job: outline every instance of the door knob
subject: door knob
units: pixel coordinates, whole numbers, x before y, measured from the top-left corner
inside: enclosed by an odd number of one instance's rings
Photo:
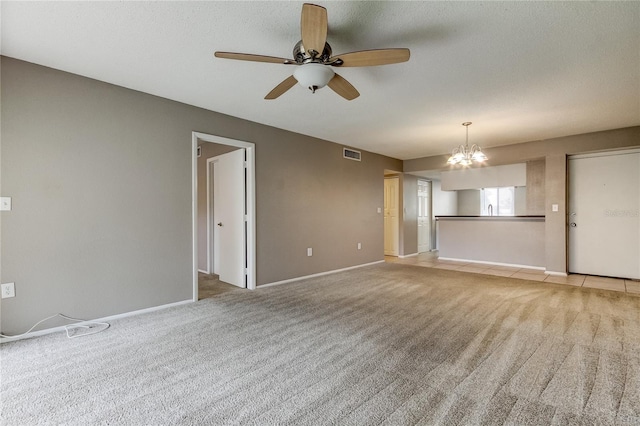
[[[576,223],[572,222],[570,224],[571,227],[576,227],[577,226]]]
[[[220,221],[217,225],[220,227],[222,227],[223,226],[221,222]]]

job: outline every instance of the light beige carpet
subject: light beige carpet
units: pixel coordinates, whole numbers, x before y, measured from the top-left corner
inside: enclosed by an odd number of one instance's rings
[[[111,328],[103,333],[71,340],[59,334],[5,344],[0,346],[2,424],[130,424],[246,424],[337,425],[402,424],[621,425],[640,425],[640,298],[620,293],[402,265],[382,264],[300,282],[251,291],[235,291],[191,304],[113,322]]]
[[[212,274],[205,274],[198,272],[198,287],[199,291],[198,296],[199,300],[216,296],[231,291],[238,291],[242,288],[224,282],[219,280],[219,276]]]

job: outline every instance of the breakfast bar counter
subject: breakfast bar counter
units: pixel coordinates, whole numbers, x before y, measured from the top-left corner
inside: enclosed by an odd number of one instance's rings
[[[444,259],[459,260],[482,263],[497,264],[544,269],[545,265],[545,216],[436,216],[439,258]]]

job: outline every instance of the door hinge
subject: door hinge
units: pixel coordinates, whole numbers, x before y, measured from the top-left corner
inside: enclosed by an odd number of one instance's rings
[[[248,167],[248,163],[249,162],[245,161],[243,163],[245,169],[249,168]]]
[[[248,222],[248,215],[244,215],[244,221],[247,222]]]
[[[248,275],[249,271],[248,268],[245,268],[244,270],[244,274],[247,275]]]

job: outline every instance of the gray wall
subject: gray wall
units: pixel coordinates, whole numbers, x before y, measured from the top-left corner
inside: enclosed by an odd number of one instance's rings
[[[1,167],[2,196],[13,196],[13,211],[1,214],[1,281],[16,283],[16,298],[2,300],[1,330],[11,334],[24,331],[37,321],[57,311],[81,318],[97,318],[190,299],[192,294],[191,133],[195,131],[256,143],[257,277],[258,285],[383,259],[383,217],[375,210],[383,205],[383,169],[401,170],[403,162],[363,151],[362,163],[343,159],[340,145],[258,124],[2,56]],[[306,257],[306,247],[314,247],[314,257]],[[356,250],[357,241],[362,243],[362,250]],[[43,327],[59,325],[52,321]]]
[[[524,215],[528,215],[527,202],[527,193],[528,195],[527,187],[515,187],[514,192],[514,208],[516,216]]]
[[[511,164],[526,161],[545,159],[544,181],[545,195],[544,215],[546,215],[545,228],[545,249],[546,262],[545,266],[548,271],[567,272],[567,246],[566,223],[567,186],[566,159],[567,155],[612,149],[640,146],[640,126],[627,128],[618,129],[517,144],[499,147],[483,149],[489,159],[489,165]],[[447,155],[441,155],[404,161],[404,172],[408,173],[428,170],[445,170]],[[552,204],[558,204],[559,212],[552,212],[551,208]]]
[[[526,198],[526,214],[531,215],[545,215],[545,160],[527,161],[527,175]]]
[[[481,215],[481,191],[478,189],[470,189],[468,190],[463,190],[455,191],[457,194],[457,203],[458,207],[457,211],[457,215],[464,216],[468,216]]]

